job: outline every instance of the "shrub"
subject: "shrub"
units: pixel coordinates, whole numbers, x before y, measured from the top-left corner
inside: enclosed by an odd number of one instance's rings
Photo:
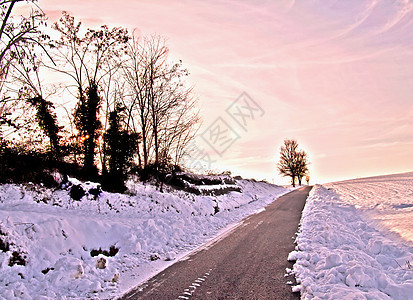
[[[111,257],[115,256],[118,253],[119,249],[112,245],[113,246],[110,246],[109,250],[102,250],[100,247],[98,250],[94,249],[93,248],[90,252],[91,257],[94,257],[100,255],[98,254],[103,254],[104,256]]]
[[[70,196],[73,200],[80,201],[83,196],[85,196],[86,193],[85,192],[81,186],[82,185],[73,185],[70,190]]]
[[[20,265],[25,266],[26,264],[27,255],[25,253],[21,253],[17,251],[13,251],[12,255],[9,260],[9,264],[8,264],[10,267],[16,265]]]

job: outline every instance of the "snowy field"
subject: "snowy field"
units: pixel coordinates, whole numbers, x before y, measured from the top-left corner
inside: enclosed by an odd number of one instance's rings
[[[281,187],[261,182],[237,180],[235,184],[242,189],[242,193],[234,192],[219,196],[197,196],[181,191],[158,192],[153,185],[145,185],[128,182],[130,196],[103,192],[96,200],[91,192],[78,201],[71,200],[66,190],[52,190],[32,185],[16,185],[10,184],[0,185],[0,260],[0,299],[30,299],[113,298],[128,290],[197,247],[208,241],[234,223],[262,208],[289,190]],[[95,185],[82,183],[86,189],[92,189]]]
[[[296,240],[297,244],[296,251],[289,254],[289,260],[296,260],[293,271],[299,284],[292,289],[296,291],[301,290],[301,299],[413,299],[413,173],[409,173],[352,180],[315,186],[311,192],[303,213],[299,232]]]

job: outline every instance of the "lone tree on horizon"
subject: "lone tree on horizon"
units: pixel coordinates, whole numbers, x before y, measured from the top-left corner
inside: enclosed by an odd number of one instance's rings
[[[302,178],[308,175],[308,158],[306,152],[302,150],[298,150],[298,144],[296,140],[292,140],[286,139],[281,147],[280,156],[280,160],[277,166],[279,170],[281,175],[291,177],[293,188],[297,177],[299,184],[301,186]]]

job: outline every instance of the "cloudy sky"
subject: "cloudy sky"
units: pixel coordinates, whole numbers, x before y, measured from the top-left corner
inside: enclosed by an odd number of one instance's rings
[[[302,148],[308,152],[311,162],[312,182],[325,182],[373,175],[413,171],[413,30],[413,2],[406,0],[306,0],[300,1],[274,0],[270,1],[236,0],[219,1],[187,0],[164,0],[160,1],[138,0],[111,1],[107,0],[40,0],[40,5],[52,20],[56,20],[64,9],[89,26],[107,25],[134,28],[142,35],[160,34],[166,37],[172,60],[182,59],[191,74],[188,84],[192,84],[198,97],[203,123],[196,146],[201,154],[197,159],[209,164],[211,169],[230,170],[235,174],[283,183],[276,169],[280,146],[286,138],[297,139]],[[213,134],[224,131],[231,134],[224,139]]]

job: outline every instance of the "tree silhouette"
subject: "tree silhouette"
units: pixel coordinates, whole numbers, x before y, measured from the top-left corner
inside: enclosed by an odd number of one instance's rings
[[[60,158],[61,154],[61,149],[60,142],[61,136],[59,135],[60,127],[57,122],[57,118],[54,112],[53,113],[54,106],[51,102],[44,99],[40,96],[28,99],[28,102],[33,105],[36,109],[36,118],[40,126],[49,139],[50,143],[50,153],[53,158]]]
[[[307,176],[309,170],[308,169],[308,158],[306,152],[302,151],[298,151],[300,152],[297,152],[297,160],[296,165],[297,163],[297,178],[300,186],[302,183],[302,179],[306,176]]]
[[[56,59],[59,63],[58,67],[49,66],[51,70],[65,74],[75,82],[79,101],[74,116],[74,122],[78,131],[78,137],[83,154],[83,166],[86,173],[85,175],[94,177],[97,173],[97,169],[95,163],[95,148],[100,145],[98,139],[100,135],[98,131],[102,128],[102,124],[99,118],[99,111],[103,103],[101,93],[102,90],[110,89],[110,83],[112,82],[113,74],[120,66],[120,59],[125,49],[129,36],[126,29],[115,27],[110,29],[105,25],[101,26],[98,30],[92,29],[88,29],[82,35],[81,22],[76,22],[74,17],[63,11],[62,17],[54,24],[54,28],[60,33],[60,39],[54,43],[58,51],[55,52]],[[110,95],[108,91],[105,95]],[[110,99],[106,99],[107,104]],[[106,164],[103,160],[102,164]]]
[[[293,187],[295,187],[295,182],[297,177],[299,184],[301,185],[302,178],[308,174],[308,160],[307,155],[305,151],[298,151],[298,144],[296,140],[292,140],[286,139],[283,146],[281,146],[280,156],[280,160],[278,164],[278,168],[281,175],[291,177]]]
[[[146,168],[152,163],[157,167],[163,167],[172,164],[178,165],[183,156],[185,147],[193,140],[200,120],[196,107],[196,99],[192,94],[192,89],[185,86],[185,78],[189,73],[182,65],[182,61],[172,64],[167,63],[169,50],[165,44],[164,39],[159,36],[153,36],[140,42],[134,38],[131,39],[127,52],[128,59],[123,69],[126,82],[132,97],[125,103],[128,115],[127,122],[128,127],[132,127],[136,132],[142,132],[142,143],[143,159],[141,167]]]
[[[15,111],[17,106],[22,106],[20,100],[28,100],[14,97],[18,92],[19,88],[16,87],[15,78],[9,79],[10,73],[15,73],[16,69],[24,70],[22,74],[29,76],[30,71],[36,71],[36,66],[28,64],[26,66],[27,61],[34,57],[35,50],[41,50],[44,54],[49,55],[45,48],[49,40],[49,36],[43,32],[45,25],[46,18],[43,12],[35,2],[35,0],[0,0],[0,139],[3,137],[3,129],[1,125],[7,125],[8,129],[19,130],[23,127],[17,119],[27,119],[26,114],[19,116]],[[15,10],[19,3],[31,8],[30,13],[21,14]],[[37,97],[41,95],[37,93],[32,97]]]
[[[86,90],[86,98],[81,94],[77,108],[75,112],[75,119],[74,119],[76,127],[80,134],[80,142],[83,154],[84,154],[84,162],[83,166],[86,176],[93,177],[97,175],[97,169],[94,160],[95,155],[96,139],[100,136],[99,131],[102,126],[101,122],[98,117],[98,113],[100,108],[101,100],[98,93],[98,88],[95,83],[91,82],[89,87]]]
[[[125,190],[124,180],[126,179],[127,170],[130,166],[133,160],[134,155],[137,153],[140,136],[136,133],[131,133],[124,129],[122,124],[125,117],[124,113],[126,109],[118,104],[109,116],[109,127],[104,136],[104,141],[106,145],[105,149],[105,153],[108,157],[109,170],[107,174],[104,174],[104,186],[107,190],[121,192]]]

